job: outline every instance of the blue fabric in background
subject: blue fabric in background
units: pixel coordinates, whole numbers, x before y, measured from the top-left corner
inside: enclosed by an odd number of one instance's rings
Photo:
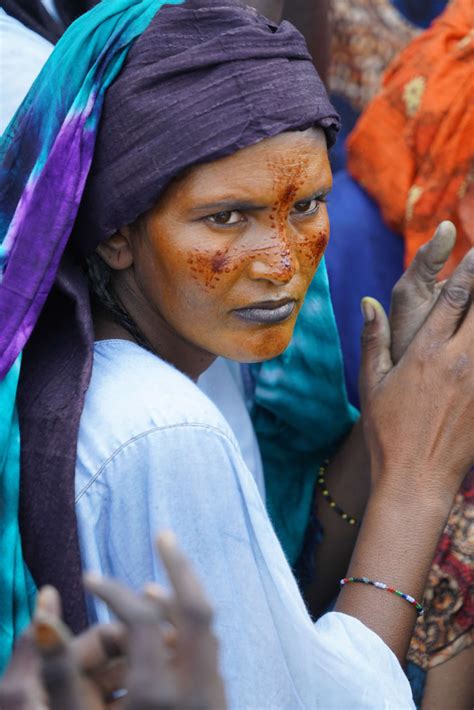
[[[349,402],[359,408],[358,383],[358,374],[360,359],[360,335],[363,324],[359,301],[365,296],[374,296],[389,310],[391,289],[403,272],[403,258],[404,246],[402,238],[386,226],[377,205],[344,169],[335,175],[333,190],[329,199],[328,208],[331,226],[331,237],[325,254],[333,306],[341,343]]]
[[[394,7],[408,20],[412,23],[420,27],[424,28],[428,27],[433,20],[442,12],[447,4],[447,0],[391,0]]]

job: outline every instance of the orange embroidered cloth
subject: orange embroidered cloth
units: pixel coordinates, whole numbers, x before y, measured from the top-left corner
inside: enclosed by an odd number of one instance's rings
[[[380,92],[369,104],[348,140],[348,170],[377,202],[388,225],[405,236],[405,265],[410,263],[419,247],[431,237],[438,223],[445,219],[451,219],[457,227],[458,237],[454,252],[442,276],[449,274],[474,242],[474,3],[470,0],[454,0],[430,28],[410,43],[391,64],[385,74]]]

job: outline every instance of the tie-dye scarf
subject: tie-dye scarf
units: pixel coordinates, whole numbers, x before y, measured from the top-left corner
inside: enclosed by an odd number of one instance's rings
[[[136,38],[143,32],[165,0],[106,0],[73,24],[49,59],[47,72],[42,72],[2,137],[0,148],[1,178],[0,195],[0,315],[2,327],[0,331],[0,377],[4,376],[26,343],[54,280],[60,260],[74,223],[93,156],[96,136],[105,92],[122,67],[128,51]],[[20,273],[26,274],[20,295],[14,287]],[[180,4],[183,0],[166,0],[166,4]],[[61,87],[61,97],[56,94]]]

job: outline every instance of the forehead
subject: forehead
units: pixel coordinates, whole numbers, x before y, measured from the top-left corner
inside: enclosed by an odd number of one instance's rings
[[[163,197],[198,199],[205,193],[206,199],[215,197],[220,199],[251,195],[256,197],[260,194],[267,197],[288,183],[296,180],[301,189],[306,185],[312,189],[330,187],[331,173],[324,132],[319,129],[309,129],[305,131],[295,131],[284,133],[274,137],[265,139],[254,145],[240,150],[232,155],[210,163],[193,167],[180,179],[170,186]]]

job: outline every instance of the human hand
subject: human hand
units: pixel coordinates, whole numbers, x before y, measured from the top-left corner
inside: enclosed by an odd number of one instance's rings
[[[391,346],[392,363],[397,364],[402,356],[430,313],[440,294],[443,284],[437,281],[437,276],[445,265],[453,249],[456,237],[456,231],[452,222],[444,221],[438,226],[432,239],[420,248],[415,258],[393,289],[390,314]]]
[[[127,628],[128,638],[128,666],[126,682],[127,694],[124,707],[136,710],[151,708],[196,708],[214,710],[225,710],[226,704],[224,687],[218,666],[218,642],[212,630],[212,610],[196,577],[183,553],[178,549],[174,536],[170,533],[164,533],[158,538],[157,546],[173,588],[173,593],[170,597],[156,585],[149,585],[144,596],[138,596],[116,581],[88,575],[86,579],[86,587],[106,603]]]
[[[474,336],[474,307],[472,301],[474,278],[474,249],[470,250],[449,280],[445,283],[433,308],[398,364],[394,366],[390,350],[390,330],[387,318],[380,304],[364,298],[363,307],[366,319],[363,337],[363,350],[361,374],[361,393],[366,441],[370,452],[374,482],[397,491],[418,490],[426,501],[443,498],[450,503],[474,459]]]
[[[122,686],[123,671],[124,631],[118,624],[93,627],[79,637],[73,637],[61,621],[61,606],[58,592],[53,587],[44,587],[39,593],[33,622],[16,645],[12,660],[0,685],[0,707],[4,710],[48,710],[58,708],[97,710],[111,709],[117,706],[106,700],[110,693]]]
[[[142,710],[150,708],[196,708],[214,710],[226,710],[224,685],[218,669],[218,644],[211,628],[212,610],[187,560],[179,550],[172,535],[168,532],[158,539],[158,548],[175,593],[168,597],[157,585],[150,585],[144,595],[137,595],[117,582],[93,576],[87,577],[86,586],[109,605],[123,623],[95,626],[74,639],[61,620],[61,607],[58,593],[51,586],[40,590],[33,623],[19,642],[8,670],[0,685],[0,707],[5,710],[117,710],[124,707]],[[128,692],[125,699],[113,700],[114,692],[123,688]]]

